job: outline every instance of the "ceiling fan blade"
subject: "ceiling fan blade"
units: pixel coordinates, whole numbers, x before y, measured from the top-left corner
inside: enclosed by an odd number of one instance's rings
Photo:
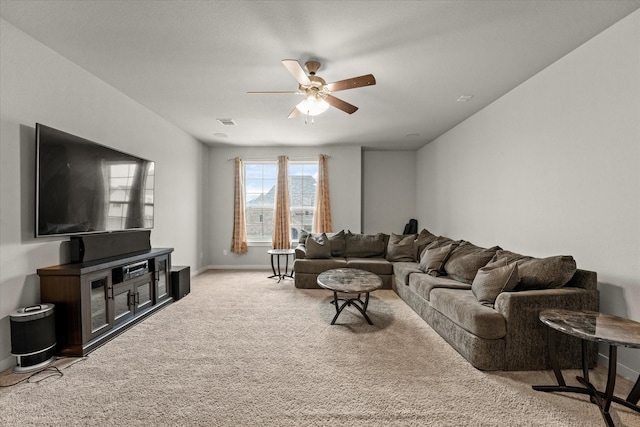
[[[260,92],[252,91],[248,91],[247,94],[301,94],[301,92],[297,91],[264,91]]]
[[[289,114],[288,118],[294,118],[300,115],[300,111],[296,108],[294,106],[294,108],[290,114]]]
[[[377,84],[376,83],[375,77],[371,74],[360,76],[335,82],[327,84],[327,88],[332,92],[356,88],[366,86],[373,85]]]
[[[349,114],[353,114],[359,108],[342,100],[331,95],[327,95],[324,100],[332,106],[341,110]]]
[[[306,73],[302,67],[297,60],[290,60],[286,59],[281,61],[285,67],[294,77],[299,84],[304,85],[310,85],[311,83]]]

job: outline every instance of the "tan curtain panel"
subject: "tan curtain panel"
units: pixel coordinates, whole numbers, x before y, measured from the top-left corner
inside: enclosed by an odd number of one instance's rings
[[[315,202],[315,206],[312,229],[313,233],[327,233],[332,232],[332,226],[330,202],[327,166],[327,155],[320,155],[319,158],[318,177]]]
[[[288,171],[288,158],[285,156],[278,156],[278,177],[276,187],[276,194],[274,216],[274,227],[272,239],[272,247],[275,249],[290,249],[291,245],[290,240],[290,207],[289,194]]]
[[[243,162],[238,156],[235,160],[234,181],[234,222],[232,240],[231,252],[237,254],[243,254],[247,252],[247,241],[245,221],[244,178],[244,173]]]

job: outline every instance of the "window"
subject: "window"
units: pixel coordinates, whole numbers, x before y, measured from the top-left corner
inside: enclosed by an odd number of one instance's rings
[[[245,216],[247,240],[251,242],[271,242],[273,232],[275,197],[275,189],[277,178],[277,161],[254,162],[244,161],[245,183]],[[289,161],[289,170],[290,216],[291,240],[297,240],[302,230],[311,232],[314,210],[316,186],[316,181],[318,174],[318,161]]]
[[[318,174],[318,162],[299,162],[289,161],[289,168],[290,216],[291,240],[297,241],[302,230],[311,232],[312,228],[315,202],[316,186]]]
[[[245,162],[245,216],[247,240],[250,242],[262,242],[271,241],[273,229],[273,217],[275,201],[275,188],[277,177],[277,164],[274,162]]]

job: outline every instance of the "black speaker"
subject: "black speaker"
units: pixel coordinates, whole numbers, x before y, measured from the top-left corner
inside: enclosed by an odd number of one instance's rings
[[[70,239],[70,262],[74,263],[79,262],[87,262],[105,258],[139,252],[149,251],[151,249],[150,240],[150,230],[137,230],[133,231],[128,231],[85,235],[81,236],[72,236]]]
[[[172,296],[174,300],[178,300],[190,293],[190,266],[173,266],[171,269],[171,282]]]
[[[10,314],[11,337],[12,355],[16,356],[18,362],[13,372],[24,373],[44,367],[55,359],[56,334],[55,329],[54,304],[39,304],[18,309]]]

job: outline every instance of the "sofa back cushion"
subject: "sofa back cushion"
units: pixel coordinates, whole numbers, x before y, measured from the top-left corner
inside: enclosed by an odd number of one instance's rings
[[[373,235],[361,234],[355,234],[348,232],[345,237],[345,257],[358,257],[362,258],[371,257],[384,257],[386,245],[385,240],[385,236],[381,233]]]
[[[471,284],[475,277],[478,270],[488,264],[492,259],[500,248],[499,246],[495,246],[488,249],[476,246],[469,242],[463,241],[450,255],[444,267],[445,273],[453,279],[464,283]]]
[[[561,255],[544,258],[536,258],[519,254],[504,250],[498,250],[492,260],[506,259],[508,263],[517,262],[520,279],[520,281],[515,290],[548,289],[559,288],[565,285],[572,278],[576,271],[576,263],[573,257]]]
[[[415,261],[415,252],[416,254],[415,244],[416,234],[398,235],[391,233],[387,246],[386,255],[386,260],[393,262],[411,262]]]

